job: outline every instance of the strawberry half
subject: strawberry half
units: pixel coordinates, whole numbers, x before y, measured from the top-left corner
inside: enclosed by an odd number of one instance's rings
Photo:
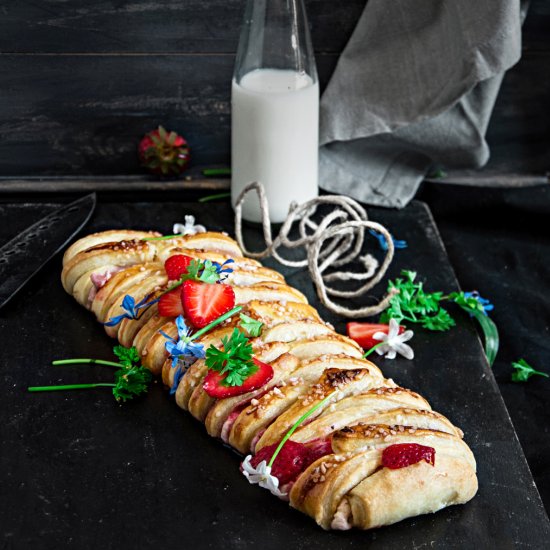
[[[373,337],[376,332],[382,332],[388,335],[389,328],[389,324],[379,324],[355,322],[349,322],[347,325],[347,332],[348,336],[360,345],[363,349],[368,350],[381,341],[373,339]],[[399,328],[399,334],[401,334],[405,331],[405,327],[401,326]]]
[[[182,275],[187,273],[187,269],[190,264],[194,259],[190,257],[182,254],[177,254],[172,256],[167,259],[164,265],[169,280],[176,280],[180,279]]]
[[[241,386],[226,386],[222,383],[226,375],[223,375],[216,371],[210,370],[204,378],[203,387],[207,394],[212,397],[220,399],[234,396],[244,394],[259,388],[266,384],[274,375],[273,369],[270,365],[253,358],[254,363],[258,367],[257,371],[247,378]]]
[[[177,289],[169,292],[161,296],[158,303],[158,309],[159,315],[167,317],[177,317],[184,313],[180,289]]]
[[[418,463],[423,460],[434,467],[435,463],[435,450],[434,448],[414,443],[405,443],[401,444],[393,444],[383,450],[382,457],[382,466],[392,469],[400,469]]]
[[[182,284],[181,294],[184,311],[186,316],[195,328],[202,328],[233,308],[235,304],[235,294],[231,286],[217,283],[213,284],[209,284],[194,280],[187,280]]]

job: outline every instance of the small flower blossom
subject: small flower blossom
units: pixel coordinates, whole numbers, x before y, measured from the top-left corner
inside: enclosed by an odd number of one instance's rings
[[[222,263],[224,264],[220,264],[217,262],[212,262],[212,266],[215,268],[216,272],[220,277],[219,280],[221,281],[226,279],[229,274],[233,272],[233,268],[227,267],[227,264],[235,263],[233,259],[229,259]]]
[[[394,359],[398,353],[404,357],[410,360],[414,358],[414,351],[410,346],[404,343],[412,338],[414,334],[412,330],[408,330],[399,335],[399,325],[396,320],[392,318],[389,321],[389,327],[388,334],[381,332],[374,332],[373,339],[385,343],[374,350],[380,355],[384,355],[388,359]]]
[[[159,331],[167,340],[165,347],[172,359],[172,368],[176,368],[180,359],[184,359],[186,357],[205,358],[205,352],[204,347],[202,344],[194,342],[190,340],[191,330],[186,326],[184,317],[181,315],[176,318],[176,325],[178,333],[178,340],[174,339],[163,331]]]
[[[494,305],[487,299],[482,298],[476,290],[471,292],[464,292],[464,297],[467,299],[474,299],[478,302],[473,309],[477,309],[483,312],[487,316],[489,311],[491,311],[494,309]],[[469,314],[472,316],[472,313]]]
[[[178,223],[174,224],[173,229],[173,234],[190,235],[194,235],[198,233],[202,233],[206,232],[206,228],[202,225],[198,224],[195,224],[195,217],[192,215],[185,215],[185,224]]]
[[[286,496],[286,493],[282,493],[279,489],[279,479],[271,474],[271,467],[267,466],[267,462],[264,460],[259,463],[255,469],[251,463],[252,455],[248,455],[244,460],[242,464],[243,475],[248,479],[249,483],[254,484],[259,484],[260,487],[267,489],[274,495],[281,498]]]
[[[145,296],[141,301],[136,304],[134,298],[129,295],[125,295],[122,302],[121,307],[126,313],[110,318],[108,322],[103,323],[104,326],[110,327],[115,326],[120,323],[124,319],[128,319],[135,320],[139,319],[142,313],[141,310],[143,310],[158,302],[160,300],[155,299],[148,302],[150,295]]]
[[[373,229],[369,229],[369,233],[373,236],[377,238],[380,247],[383,251],[387,251],[388,247],[386,239],[382,234],[378,232]],[[397,240],[390,233],[395,249],[403,249],[408,247],[407,241],[403,240]]]

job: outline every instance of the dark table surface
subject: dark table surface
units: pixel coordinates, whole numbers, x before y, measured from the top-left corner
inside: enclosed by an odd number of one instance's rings
[[[50,263],[0,315],[0,360],[4,369],[2,416],[7,419],[1,457],[4,489],[1,515],[5,548],[117,548],[190,545],[197,548],[242,548],[260,545],[264,548],[354,547],[409,548],[430,545],[437,547],[543,547],[550,536],[550,529],[492,376],[485,361],[473,324],[458,312],[458,326],[447,334],[427,334],[420,330],[415,338],[417,359],[380,362],[387,375],[420,392],[464,429],[479,463],[480,493],[471,503],[367,533],[322,533],[311,520],[291,511],[266,492],[245,483],[237,470],[238,458],[204,434],[204,428],[174,406],[157,384],[146,399],[120,407],[104,392],[32,395],[23,393],[26,385],[56,383],[61,380],[87,381],[109,377],[103,370],[67,366],[60,372],[47,364],[53,357],[83,355],[108,357],[111,343],[91,316],[60,289],[58,260]],[[405,266],[425,274],[433,288],[456,289],[454,276],[427,210],[418,202],[403,212],[372,210],[374,218],[388,224],[396,235],[409,239],[409,249],[399,252],[391,276]],[[150,227],[166,230],[182,213],[194,212],[213,229],[231,229],[231,216],[226,205],[185,205],[173,201],[162,205],[102,203],[88,230],[104,229],[113,225]],[[3,211],[2,239],[10,237],[48,207],[22,205]],[[285,269],[288,280],[316,302],[307,272]],[[487,292],[478,280],[462,282],[463,288],[476,287],[500,305],[495,292]],[[344,321],[325,314],[342,332]],[[257,239],[257,232],[249,230],[249,237]],[[521,348],[527,359],[538,361]]]
[[[547,511],[550,512],[550,379],[536,376],[525,383],[512,383],[511,378],[511,362],[523,358],[536,368],[550,374],[550,185],[520,188],[484,188],[428,183],[423,186],[418,198],[428,203],[434,216],[452,264],[463,289],[476,289],[495,304],[495,310],[490,314],[500,330],[500,349],[493,367],[494,373]]]

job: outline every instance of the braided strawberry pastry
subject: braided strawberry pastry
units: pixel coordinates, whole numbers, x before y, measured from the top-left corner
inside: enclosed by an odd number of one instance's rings
[[[113,230],[90,235],[69,246],[63,258],[62,282],[65,290],[96,315],[109,334],[124,346],[137,348],[143,365],[170,387],[177,404],[205,424],[207,431],[247,456],[242,465],[244,475],[310,516],[324,529],[374,528],[471,500],[477,491],[476,462],[459,429],[432,408],[423,397],[386,379],[376,365],[363,357],[363,350],[352,340],[336,333],[331,325],[323,321],[301,292],[286,284],[283,275],[243,256],[238,244],[225,234],[210,232],[168,238],[152,232]],[[230,360],[220,361],[221,369],[212,370],[212,358],[227,357],[229,342],[239,349],[250,348],[248,367],[225,372]],[[232,306],[239,309],[241,319],[261,327],[261,333],[239,333],[239,315],[230,316]],[[133,315],[126,315],[128,297],[132,298]],[[194,330],[198,336],[192,341],[187,335]],[[209,285],[210,274],[218,280]]]

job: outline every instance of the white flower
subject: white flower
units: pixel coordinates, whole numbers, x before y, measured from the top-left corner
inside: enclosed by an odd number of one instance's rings
[[[185,215],[185,224],[176,223],[173,227],[173,234],[190,235],[194,235],[198,233],[202,233],[206,232],[206,228],[203,226],[195,223],[195,217],[192,215]]]
[[[386,354],[385,357],[389,359],[394,359],[397,353],[410,360],[414,358],[414,351],[410,346],[404,343],[412,338],[414,334],[412,330],[408,330],[399,335],[399,325],[396,320],[392,318],[389,322],[389,329],[388,334],[381,332],[374,332],[373,339],[386,343],[375,349],[376,352],[380,355]]]
[[[277,477],[271,475],[271,467],[267,466],[267,462],[264,460],[259,463],[255,469],[251,464],[252,455],[248,455],[242,463],[243,473],[251,484],[259,484],[260,487],[268,489],[274,495],[281,498],[286,496],[286,493],[282,493],[279,489],[279,481]]]

